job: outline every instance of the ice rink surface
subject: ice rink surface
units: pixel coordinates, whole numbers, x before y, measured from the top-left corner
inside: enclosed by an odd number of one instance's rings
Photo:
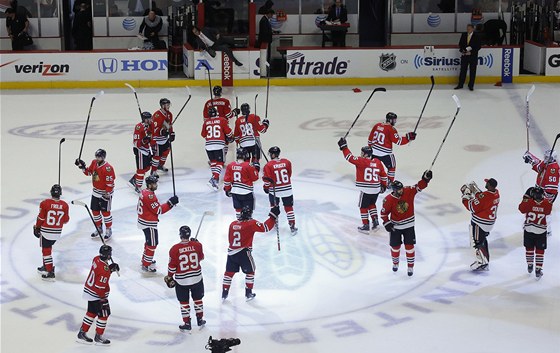
[[[89,347],[74,342],[88,303],[82,297],[83,283],[101,242],[89,239],[93,227],[84,207],[70,205],[70,219],[53,251],[57,282],[42,282],[35,270],[41,263],[41,252],[32,230],[39,203],[57,180],[57,158],[59,139],[67,139],[62,146],[62,173],[63,199],[89,201],[92,182],[75,167],[89,105],[97,90],[1,91],[1,348],[3,352],[202,352],[208,337],[242,339],[233,352],[443,352],[557,352],[560,345],[560,222],[557,204],[553,210],[553,236],[549,236],[542,281],[527,273],[522,240],[523,216],[516,210],[526,188],[534,184],[536,175],[521,158],[526,149],[526,94],[531,85],[477,86],[474,92],[436,85],[419,127],[417,140],[407,146],[396,146],[397,178],[407,185],[415,184],[431,163],[457,109],[451,95],[457,93],[463,106],[433,169],[434,179],[416,199],[416,263],[414,277],[407,277],[404,254],[401,250],[401,270],[393,274],[387,235],[384,229],[366,236],[356,231],[361,222],[357,205],[359,193],[354,186],[354,167],[344,159],[335,142],[346,132],[374,87],[360,87],[364,92],[354,93],[350,87],[321,87],[305,88],[271,87],[268,116],[272,125],[262,139],[264,150],[276,144],[293,163],[296,222],[300,233],[291,237],[284,213],[280,217],[281,252],[277,250],[276,233],[256,234],[253,253],[256,262],[255,301],[244,301],[244,276],[236,274],[228,301],[221,303],[221,281],[225,267],[228,224],[235,219],[231,201],[222,192],[214,193],[205,185],[210,176],[201,130],[202,106],[209,96],[208,87],[192,88],[192,100],[174,125],[177,137],[173,148],[179,206],[159,218],[160,243],[156,252],[158,277],[145,278],[139,268],[144,236],[136,225],[136,195],[125,185],[135,169],[131,146],[133,126],[138,122],[138,110],[130,89],[109,89],[94,104],[82,159],[89,162],[97,148],[104,148],[117,176],[113,207],[113,257],[121,265],[120,277],[112,275],[110,300],[112,313],[104,336],[112,340],[111,348]],[[178,228],[185,223],[195,230],[204,211],[215,211],[215,216],[205,218],[199,237],[207,257],[202,263],[206,294],[203,301],[207,326],[188,334],[179,332],[180,312],[174,293],[163,283],[169,248],[178,241]],[[469,212],[462,207],[459,188],[465,182],[476,181],[481,187],[489,176],[497,179],[501,198],[496,225],[489,238],[491,257],[490,272],[471,273],[468,266],[474,260],[468,237]],[[413,129],[430,87],[426,86],[387,86],[387,93],[376,93],[348,137],[350,149],[358,155],[372,126],[392,110],[399,116],[396,126],[401,135]],[[541,158],[560,129],[558,114],[560,85],[538,84],[531,100],[530,150]],[[137,89],[142,110],[156,111],[161,97],[170,98],[175,115],[186,100],[186,88],[169,89]],[[259,93],[256,113],[264,118],[266,91],[265,87],[224,90],[226,97],[249,103],[254,113],[254,96]],[[255,186],[257,205],[254,218],[264,220],[269,209],[261,180]],[[157,195],[163,201],[172,195],[171,174],[161,176]]]

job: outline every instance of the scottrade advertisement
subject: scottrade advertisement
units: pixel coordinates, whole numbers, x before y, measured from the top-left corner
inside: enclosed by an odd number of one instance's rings
[[[0,59],[0,74],[3,82],[42,81],[82,81],[111,80],[166,80],[168,76],[168,68],[167,53],[159,51],[126,51],[122,52],[65,53],[25,53],[3,54]]]

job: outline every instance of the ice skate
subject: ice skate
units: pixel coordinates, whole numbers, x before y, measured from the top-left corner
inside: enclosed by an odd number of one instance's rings
[[[76,342],[83,344],[91,345],[93,343],[93,339],[92,339],[88,337],[86,332],[80,329],[79,334],[78,332]]]
[[[537,281],[541,279],[543,275],[542,269],[538,268],[535,271],[536,281],[537,279]]]
[[[197,326],[201,329],[205,326],[206,322],[206,320],[205,320],[201,317],[197,317]]]
[[[210,178],[207,184],[213,191],[218,192],[219,190],[218,182],[213,178]]]
[[[393,263],[393,264],[392,268],[393,272],[397,272],[399,267],[399,263]]]
[[[162,165],[159,165],[157,168],[157,170],[162,171],[166,173],[170,170]]]
[[[136,184],[135,180],[134,175],[129,181],[127,185],[131,187],[135,192],[139,194],[141,192],[136,185]]]
[[[96,334],[94,340],[96,345],[109,346],[111,342],[109,342],[111,341],[102,337],[104,336],[97,334]]]
[[[290,225],[290,231],[292,236],[295,236],[297,233],[298,232],[298,228],[296,227],[294,226],[296,225]]]
[[[145,274],[154,275],[157,271],[154,263],[149,264],[151,265],[146,266],[142,265],[141,268],[142,272]]]
[[[97,237],[99,236],[97,235],[103,234],[103,228],[102,225],[99,229],[98,227],[98,231],[95,231],[91,233],[91,238],[94,239]]]
[[[41,275],[42,280],[52,282],[56,281],[55,280],[55,275],[54,271],[52,271],[45,274]]]
[[[186,332],[190,333],[191,329],[192,329],[190,319],[188,322],[184,322],[183,325],[180,325],[179,328],[182,332]]]
[[[533,264],[528,264],[527,268],[527,272],[530,274],[532,273],[534,268]]]
[[[253,300],[256,296],[256,294],[254,293],[252,293],[252,289],[248,288],[246,288],[245,291],[245,297],[247,302]]]
[[[409,277],[412,276],[413,276],[413,267],[408,267],[407,272],[407,273]]]
[[[104,236],[105,241],[107,241],[111,239],[112,235],[112,228],[107,228]]]
[[[379,222],[377,217],[373,218],[373,220],[372,229],[370,229],[374,232],[376,232],[380,229],[379,226]]]
[[[227,289],[223,289],[222,294],[222,302],[226,300],[228,296],[229,292],[229,290]]]
[[[369,227],[369,223],[368,224],[364,224],[360,227],[357,227],[358,231],[361,233],[365,234],[369,234],[370,229]]]
[[[44,265],[42,266],[37,268],[37,272],[41,275],[45,275],[49,273],[48,272],[45,267]]]

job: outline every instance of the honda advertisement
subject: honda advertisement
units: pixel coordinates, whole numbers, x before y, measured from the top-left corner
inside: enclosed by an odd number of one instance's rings
[[[104,80],[108,81],[115,80],[166,80],[168,75],[168,68],[167,53],[159,51],[124,51],[122,52],[59,53],[11,53],[3,54],[0,58],[0,75],[5,82],[40,81],[91,81]]]

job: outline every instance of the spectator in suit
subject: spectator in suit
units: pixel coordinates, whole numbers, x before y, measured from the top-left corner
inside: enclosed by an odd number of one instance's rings
[[[79,10],[75,15],[73,20],[72,33],[76,46],[76,50],[93,50],[93,40],[92,19],[92,15],[86,3],[81,3]]]
[[[255,48],[260,48],[262,43],[268,43],[267,52],[267,62],[270,63],[271,51],[272,38],[273,32],[272,27],[270,22],[270,18],[272,18],[275,13],[274,9],[269,9],[265,15],[261,19],[259,23],[259,33],[255,44]]]
[[[467,68],[469,68],[469,82],[468,84],[469,90],[473,91],[476,75],[476,70],[478,62],[478,52],[481,47],[481,40],[479,34],[474,31],[474,26],[471,24],[467,24],[467,32],[462,33],[459,43],[459,49],[462,55],[461,58],[461,65],[458,85],[453,89],[462,89],[466,78]]]
[[[28,31],[29,23],[28,19],[24,12],[16,13],[16,10],[12,8],[7,8],[5,14],[6,12],[6,26],[8,34],[11,40],[12,46],[12,50],[16,51],[19,50],[23,50],[25,45],[25,39],[27,31]]]
[[[140,35],[143,31],[143,36],[153,45],[154,49],[165,49],[160,42],[159,36],[159,32],[162,28],[163,24],[162,18],[156,14],[152,9],[144,18],[140,26],[139,31]]]
[[[267,0],[263,6],[261,6],[258,10],[258,14],[266,15],[267,14],[269,10],[271,10],[274,4],[273,1],[269,0]]]
[[[214,58],[216,55],[216,51],[221,51],[225,52],[228,57],[238,66],[242,66],[243,64],[235,58],[231,49],[232,46],[234,45],[233,40],[229,39],[223,38],[218,31],[212,28],[208,27],[204,27],[202,30],[195,26],[192,29],[192,33],[195,35],[199,50],[200,49],[206,50],[210,56]]]
[[[347,22],[347,11],[346,7],[342,4],[342,0],[335,0],[335,3],[330,7],[326,21],[333,22],[339,24],[343,24]],[[345,45],[346,28],[343,29],[331,31],[333,47],[344,47]]]

